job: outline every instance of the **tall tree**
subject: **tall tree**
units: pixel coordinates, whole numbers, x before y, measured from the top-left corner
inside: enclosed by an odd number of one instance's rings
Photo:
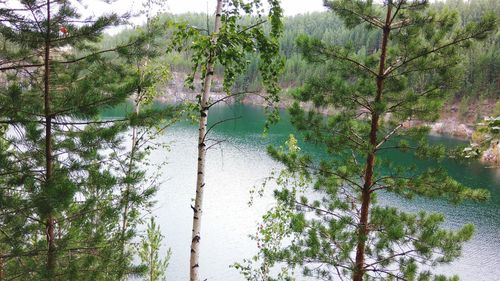
[[[200,241],[201,237],[201,222],[203,211],[203,202],[205,182],[206,146],[205,140],[207,132],[209,98],[210,90],[212,83],[212,79],[214,72],[214,66],[216,55],[211,50],[207,57],[206,64],[206,72],[204,76],[203,88],[199,102],[200,108],[198,142],[197,176],[196,185],[196,193],[193,211],[193,222],[191,242],[190,269],[190,281],[196,281],[200,280],[199,271]],[[210,42],[210,46],[216,46],[220,29],[222,13],[222,0],[217,0],[215,15],[215,19],[214,30],[211,36]]]
[[[157,78],[141,75],[124,63],[120,56],[138,57],[147,36],[139,36],[119,46],[101,50],[98,43],[105,28],[123,22],[115,13],[97,18],[81,18],[71,1],[21,1],[1,10],[0,37],[2,44],[0,69],[3,82],[0,87],[2,138],[2,157],[0,196],[3,211],[0,215],[0,245],[4,276],[10,279],[38,280],[100,280],[119,279],[120,273],[133,271],[130,261],[120,262],[118,250],[123,244],[120,220],[123,200],[122,187],[129,183],[139,184],[146,174],[137,170],[137,162],[144,158],[144,152],[138,149],[131,155],[123,152],[124,132],[131,126],[150,126],[171,116],[148,110],[148,115],[133,113],[132,118],[100,119],[99,112],[105,106],[115,106],[135,94],[140,87],[147,89]],[[127,203],[133,211],[127,213],[129,222],[137,223],[137,208],[147,205],[155,189],[142,189],[129,193],[133,196]],[[131,159],[134,172],[123,175],[118,170],[124,159]],[[128,231],[126,241],[131,241]],[[122,151],[118,155],[112,151]]]
[[[376,197],[380,192],[392,192],[409,199],[416,196],[444,199],[457,203],[463,200],[485,200],[488,195],[485,190],[468,188],[448,176],[443,168],[417,169],[410,164],[403,166],[394,163],[383,154],[396,150],[411,152],[418,158],[442,159],[445,152],[443,147],[430,146],[426,141],[428,129],[411,121],[431,121],[437,118],[445,96],[460,80],[459,64],[463,57],[462,49],[471,45],[474,41],[484,39],[497,28],[497,17],[490,12],[479,21],[460,27],[457,23],[457,13],[449,9],[430,10],[428,1],[387,0],[381,5],[368,1],[335,0],[325,1],[325,5],[343,19],[348,28],[359,26],[377,31],[381,38],[379,48],[365,55],[355,51],[351,46],[331,45],[316,38],[300,37],[298,43],[308,61],[324,65],[329,71],[310,77],[295,94],[297,101],[312,102],[316,108],[306,113],[296,102],[290,109],[293,124],[305,134],[306,139],[324,147],[329,157],[319,160],[301,153],[293,137],[288,143],[288,148],[270,149],[270,154],[288,168],[279,177],[280,189],[274,191],[279,205],[266,216],[258,238],[263,246],[259,256],[268,264],[259,270],[265,280],[267,272],[262,271],[278,261],[303,268],[305,274],[331,281],[336,276],[356,281],[371,280],[449,280],[444,276],[432,276],[432,272],[418,265],[432,266],[450,262],[460,255],[462,245],[473,235],[473,226],[468,224],[455,231],[446,230],[439,227],[444,219],[443,215],[421,211],[417,214],[407,213],[396,208],[377,204]],[[316,109],[333,106],[336,113],[331,116],[322,116]],[[238,265],[247,276],[253,276],[251,265]],[[287,245],[273,239],[291,236]],[[308,187],[314,189],[314,194],[310,194]]]
[[[130,79],[134,80],[135,87],[132,102],[131,118],[127,153],[123,153],[124,146],[117,146],[110,155],[119,179],[120,191],[119,203],[121,215],[118,236],[120,243],[117,257],[118,269],[117,280],[127,279],[131,270],[119,264],[130,264],[137,253],[132,241],[137,234],[136,229],[137,225],[144,222],[140,218],[153,204],[152,199],[160,185],[159,178],[165,163],[164,161],[154,163],[150,161],[149,155],[158,149],[165,149],[166,145],[162,142],[156,140],[168,127],[178,120],[183,111],[183,105],[169,106],[165,105],[155,106],[154,102],[159,92],[159,88],[165,84],[170,77],[169,65],[164,63],[160,57],[164,52],[164,45],[154,38],[165,36],[166,30],[159,20],[158,13],[164,4],[163,0],[151,0],[145,2],[139,13],[146,16],[146,23],[140,26],[136,26],[120,35],[105,39],[104,46],[112,41],[118,41],[118,44],[124,45],[128,42],[136,42],[132,46],[120,50],[116,59],[130,71]],[[137,267],[133,273],[139,273],[145,268]]]
[[[159,227],[156,223],[154,217],[151,217],[150,221],[147,226],[146,234],[141,241],[139,251],[139,256],[141,260],[147,267],[147,272],[145,280],[150,281],[155,281],[166,280],[164,276],[167,268],[169,264],[169,260],[171,256],[171,252],[170,249],[162,260],[159,256],[161,244],[163,237],[160,231]]]
[[[45,234],[47,248],[45,271],[41,274],[52,281],[57,277],[56,225],[62,226],[59,216],[60,212],[69,207],[69,202],[77,191],[76,184],[70,180],[70,171],[58,161],[63,155],[59,154],[63,145],[58,144],[62,141],[60,132],[66,133],[61,126],[59,117],[80,113],[72,107],[67,103],[82,93],[81,86],[71,87],[63,87],[64,83],[68,83],[82,72],[82,68],[74,68],[70,63],[75,58],[69,58],[64,50],[68,44],[95,40],[104,27],[117,22],[118,18],[114,15],[102,18],[92,24],[79,28],[71,21],[77,18],[76,11],[65,2],[60,4],[49,1],[30,1],[19,3],[20,8],[4,9],[2,25],[2,36],[5,44],[12,48],[4,49],[2,70],[8,81],[3,89],[2,102],[4,115],[17,131],[18,137],[8,136],[8,144],[16,151],[12,154],[21,161],[13,166],[5,168],[15,177],[14,191],[6,196],[18,199],[24,209],[17,209],[13,213],[25,212],[25,225],[33,223],[41,225],[40,232]],[[39,234],[30,232],[28,242],[36,242],[26,248],[32,251],[40,251],[37,246]],[[23,228],[12,228],[14,236]],[[24,267],[26,277],[34,274]],[[75,125],[64,121],[63,127]],[[14,242],[8,235],[4,234],[5,238]],[[69,92],[74,95],[61,95],[65,92]],[[34,272],[39,271],[39,267],[33,267]],[[93,95],[90,101],[94,101],[97,95]],[[36,257],[40,253],[32,253]],[[90,83],[86,86],[96,86]],[[40,148],[39,143],[44,143]]]
[[[206,34],[200,29],[184,24],[179,25],[172,39],[176,48],[183,49],[179,42],[184,42],[186,38],[193,37],[193,44],[188,48],[192,54],[193,66],[191,74],[187,78],[187,84],[193,87],[195,75],[201,67],[200,81],[203,81],[201,93],[197,96],[198,100],[197,109],[199,116],[198,152],[196,192],[193,210],[193,223],[190,262],[190,280],[195,281],[200,280],[199,267],[201,228],[205,182],[206,151],[210,146],[207,136],[212,127],[207,127],[209,109],[214,105],[238,94],[232,94],[231,90],[238,75],[242,73],[248,65],[246,54],[255,52],[259,54],[259,69],[263,78],[263,82],[268,94],[267,99],[275,101],[278,97],[278,75],[283,64],[279,51],[278,39],[282,31],[282,11],[278,0],[268,0],[269,6],[267,16],[263,14],[265,10],[261,1],[228,1],[216,0],[214,30],[210,33],[207,26]],[[227,93],[226,97],[215,101],[210,99],[210,92],[215,65],[220,65],[223,69],[223,89]],[[244,15],[255,15],[250,22],[243,22]],[[214,124],[220,124],[223,120]],[[264,27],[269,27],[267,31]]]
[[[66,50],[69,46],[79,43],[88,48],[90,42],[95,41],[105,27],[117,23],[118,19],[116,15],[106,16],[80,28],[75,22],[78,18],[77,11],[66,2],[56,3],[49,1],[29,1],[16,3],[19,7],[4,9],[2,15],[2,37],[5,46],[2,53],[3,60],[1,69],[8,82],[3,85],[2,103],[4,115],[18,134],[18,138],[7,137],[10,147],[17,151],[13,154],[20,160],[16,165],[5,168],[17,179],[15,183],[20,189],[15,191],[28,194],[17,198],[25,202],[26,219],[36,222],[42,226],[47,245],[45,275],[47,279],[54,280],[56,275],[56,224],[63,225],[57,218],[59,212],[68,207],[68,203],[76,191],[76,186],[70,183],[68,171],[57,163],[62,156],[60,151],[61,145],[55,143],[62,140],[55,131],[65,131],[58,126],[58,117],[77,113],[74,107],[68,107],[68,102],[74,101],[83,89],[80,85],[65,88],[64,83],[72,83],[71,79],[88,77],[78,77],[83,69],[73,67],[72,62],[82,59],[86,62],[85,58],[76,58],[68,56]],[[82,101],[95,101],[96,94]],[[68,92],[72,94],[62,96],[61,92]],[[41,148],[38,143],[44,143]],[[87,86],[94,86],[91,82]],[[30,183],[26,184],[27,178]]]
[[[322,72],[321,68],[314,64],[308,64],[297,47],[295,40],[297,36],[304,33],[335,45],[352,44],[353,49],[362,54],[371,53],[380,47],[381,33],[374,29],[368,30],[361,25],[353,28],[348,28],[344,26],[340,17],[327,12],[316,12],[312,13],[301,14],[284,18],[284,30],[280,40],[281,54],[287,58],[283,74],[280,78],[281,87],[293,87],[302,85],[306,78],[316,72]],[[500,46],[499,33],[469,48],[462,63],[465,74],[456,91],[456,96],[451,96],[453,102],[468,96],[470,101],[474,101],[482,97],[491,99],[497,96],[500,90],[500,85],[498,81],[500,60]],[[480,15],[488,11],[493,11],[499,15],[500,7],[495,0],[477,0],[471,1],[453,0],[451,1],[430,1],[430,7],[438,9],[456,9],[459,15],[459,21],[464,25],[479,20]],[[250,54],[248,58],[251,62],[245,72],[236,80],[235,91],[246,89],[254,91],[261,90],[261,82],[256,70],[258,54]],[[186,54],[171,54],[169,58],[174,70],[185,72],[189,69]],[[171,17],[184,19],[194,26],[203,27],[207,17],[203,14],[188,13]],[[221,69],[216,67],[216,74]],[[489,108],[484,106],[483,111]]]

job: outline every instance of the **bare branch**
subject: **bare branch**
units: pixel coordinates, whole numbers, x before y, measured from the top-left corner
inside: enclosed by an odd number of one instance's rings
[[[393,135],[402,127],[404,123],[401,123],[395,127],[391,132],[384,137],[382,141],[381,141],[376,145],[375,150],[377,150]]]
[[[242,118],[242,116],[237,116],[239,117],[234,117],[221,120],[217,122],[216,122],[209,127],[206,132],[204,136],[203,137],[203,142],[204,142],[206,137],[211,130],[216,126],[222,123],[230,121],[235,120]]]

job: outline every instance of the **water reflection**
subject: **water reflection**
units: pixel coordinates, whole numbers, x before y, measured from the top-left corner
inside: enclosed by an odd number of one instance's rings
[[[247,236],[254,233],[261,216],[275,202],[269,194],[250,207],[247,205],[249,198],[249,190],[255,185],[260,184],[263,178],[279,165],[266,155],[265,149],[268,144],[279,145],[284,143],[292,129],[285,114],[281,122],[272,128],[267,137],[263,137],[262,132],[264,121],[263,109],[259,108],[239,105],[214,107],[210,112],[210,123],[237,116],[242,118],[224,123],[214,129],[211,138],[228,140],[221,145],[210,151],[208,155],[205,209],[202,228],[201,253],[201,270],[203,278],[210,280],[244,280],[234,269],[229,268],[230,264],[252,256],[256,250],[255,242]],[[491,192],[491,200],[485,203],[467,202],[458,206],[452,205],[440,200],[429,200],[420,198],[410,201],[405,200],[393,194],[382,194],[379,201],[384,204],[398,207],[406,211],[415,212],[423,209],[446,214],[446,227],[457,228],[466,223],[476,224],[476,234],[471,241],[465,245],[463,257],[448,266],[440,267],[437,271],[449,274],[458,274],[463,281],[496,280],[500,274],[500,170],[487,168],[483,165],[474,161],[463,163],[447,160],[440,162],[415,160],[410,155],[402,153],[392,153],[388,156],[398,164],[418,163],[419,167],[444,166],[455,179],[470,186],[486,188]],[[196,158],[196,127],[188,124],[178,124],[169,130],[163,137],[166,141],[174,143],[167,155],[169,163],[163,176],[165,181],[157,196],[158,203],[155,213],[159,218],[167,246],[172,248],[173,254],[167,277],[168,280],[184,280],[188,279],[189,241],[191,234],[192,198],[194,194]],[[447,145],[455,145],[461,142],[453,139],[433,136],[430,141]],[[323,155],[322,151],[310,145],[301,143],[302,149],[319,156]],[[163,153],[155,153],[155,157],[163,159]]]

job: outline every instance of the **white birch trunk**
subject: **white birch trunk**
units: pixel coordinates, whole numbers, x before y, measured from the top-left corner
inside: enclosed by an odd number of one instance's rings
[[[208,110],[209,95],[212,82],[213,72],[213,63],[215,54],[209,54],[203,88],[201,95],[201,104],[199,124],[198,149],[197,170],[197,176],[196,189],[195,204],[193,208],[193,219],[192,238],[190,258],[190,281],[200,281],[199,270],[200,266],[199,261],[200,251],[201,225],[203,198],[205,183],[206,146],[205,139],[207,130]],[[212,33],[211,44],[214,45],[217,43],[217,37],[221,23],[222,0],[217,0],[217,5],[215,15],[215,19],[214,32]]]

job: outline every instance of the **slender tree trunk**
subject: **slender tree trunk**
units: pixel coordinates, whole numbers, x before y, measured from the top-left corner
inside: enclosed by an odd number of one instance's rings
[[[155,281],[154,278],[154,273],[155,265],[154,260],[155,262],[154,256],[154,252],[151,244],[149,248],[150,252],[150,258],[149,275],[149,281]]]
[[[131,188],[132,188],[131,184],[127,184],[124,193],[124,207],[122,215],[121,237],[122,241],[122,245],[123,247],[125,234],[128,224],[129,201]],[[126,175],[129,176],[132,171],[132,167],[134,162],[134,159],[137,148],[137,128],[134,126],[132,129],[131,152],[127,170]],[[136,103],[136,114],[140,113],[140,103]]]
[[[121,261],[121,266],[125,265],[124,264],[125,258],[125,234],[128,227],[128,218],[130,199],[130,193],[132,186],[129,182],[126,186],[124,193],[124,208],[122,214],[122,223],[120,237],[121,241],[120,256]],[[131,147],[130,158],[126,174],[127,177],[131,174],[134,162],[134,158],[136,154],[138,145],[137,140],[137,126],[133,126],[132,131]],[[142,87],[138,86],[135,102],[135,112],[137,116],[140,113],[141,103],[143,100],[143,96]],[[124,274],[123,270],[120,270],[119,278],[120,281]],[[146,23],[149,31],[150,22],[149,17]],[[137,69],[140,74],[141,71],[140,66],[138,62]],[[149,50],[151,44],[147,44],[146,50]]]
[[[371,126],[369,138],[370,146],[370,151],[367,156],[366,166],[364,173],[364,183],[361,195],[362,204],[358,231],[358,241],[356,249],[355,266],[353,277],[353,281],[362,281],[365,270],[365,254],[366,240],[369,234],[368,221],[369,216],[371,189],[373,182],[373,177],[376,155],[377,135],[379,127],[378,123],[379,123],[380,114],[375,107],[371,113]],[[377,88],[376,96],[374,102],[376,106],[380,101],[381,103],[385,77],[384,73],[390,28],[390,24],[392,12],[392,1],[388,1],[385,25],[383,29],[383,34],[379,67],[376,84]]]
[[[190,281],[200,281],[199,272],[199,259],[200,251],[201,227],[203,196],[205,184],[206,140],[208,113],[209,94],[211,86],[213,74],[213,64],[215,55],[212,50],[208,58],[206,69],[206,73],[203,86],[203,90],[201,94],[201,104],[199,124],[198,148],[197,171],[197,176],[195,202],[193,209],[193,219],[192,238],[190,258]],[[217,43],[217,38],[221,23],[222,0],[217,0],[217,5],[215,15],[215,23],[211,41],[212,46]]]
[[[52,142],[52,118],[50,106],[50,48],[51,44],[50,35],[51,15],[50,0],[47,0],[47,19],[44,61],[44,111],[46,127],[45,128],[45,153],[46,165],[45,169],[46,177],[46,188],[52,188],[53,161]],[[54,280],[54,274],[56,263],[55,250],[56,252],[55,241],[55,220],[51,210],[46,219],[46,234],[48,247],[46,268],[47,274],[49,280]]]
[[[4,261],[3,257],[0,257],[0,281],[3,281],[4,279],[4,269],[3,271],[4,265]]]
[[[120,258],[121,262],[120,266],[124,266],[125,256],[125,236],[128,226],[128,218],[130,199],[130,194],[132,186],[129,182],[125,188],[124,192],[123,203],[122,222],[120,234]],[[128,176],[130,175],[134,161],[134,159],[137,149],[137,127],[134,126],[132,129],[132,134],[131,147],[130,158],[127,169],[126,174]],[[135,113],[139,115],[140,109],[140,100],[137,100],[135,105],[136,105]],[[120,268],[119,281],[123,277],[125,268]],[[140,95],[140,88],[138,94],[138,99]]]

